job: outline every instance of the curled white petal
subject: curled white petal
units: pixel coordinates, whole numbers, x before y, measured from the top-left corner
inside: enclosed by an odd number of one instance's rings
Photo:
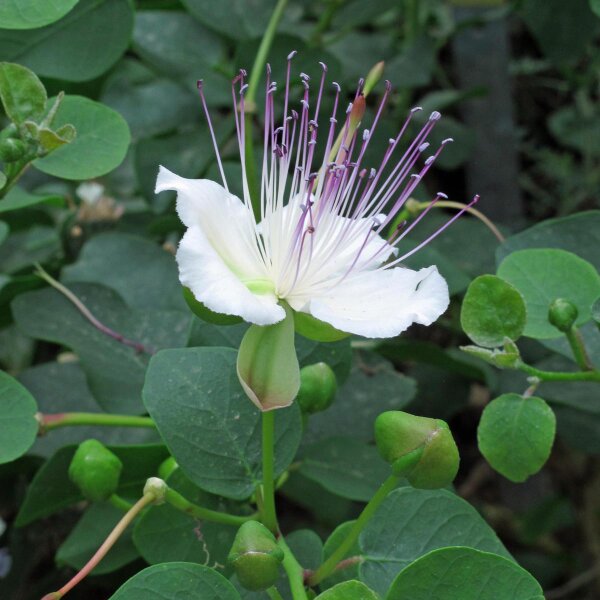
[[[315,317],[332,325],[340,330],[370,338],[386,338],[395,336],[406,330],[413,323],[430,325],[445,311],[449,303],[448,285],[438,272],[435,265],[418,271],[402,268],[362,272],[351,276],[327,292],[313,298],[308,305],[308,311]]]

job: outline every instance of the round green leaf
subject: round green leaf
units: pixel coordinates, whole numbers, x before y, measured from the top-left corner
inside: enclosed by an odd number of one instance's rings
[[[102,104],[81,96],[65,96],[61,104],[53,124],[54,129],[68,123],[75,125],[77,135],[73,142],[64,145],[43,158],[36,160],[33,164],[40,170],[53,176],[74,180],[82,180],[101,176],[119,166],[125,157],[130,141],[130,135],[127,123],[117,112]]]
[[[76,5],[79,0],[4,0],[0,5],[0,28],[13,29],[32,29],[42,27],[58,20],[65,15]]]
[[[138,573],[127,581],[111,596],[109,600],[180,600],[184,598],[196,598],[204,600],[240,600],[240,596],[231,583],[215,570],[198,564],[182,562],[171,562],[149,567]]]
[[[590,6],[592,10],[596,15],[600,17],[600,0],[589,0]]]
[[[7,463],[25,454],[33,444],[37,436],[39,425],[36,419],[37,405],[32,395],[17,381],[5,372],[0,371],[0,464]]]
[[[36,75],[27,68],[17,64],[2,62],[0,66],[0,98],[6,114],[14,123],[20,124],[29,119],[37,120],[43,116],[46,110],[47,94],[44,86]]]
[[[169,450],[185,474],[199,487],[213,493],[236,499],[247,499],[260,483],[262,466],[260,412],[245,395],[239,383],[236,371],[237,352],[230,348],[205,348],[168,349],[152,356],[147,372],[143,392],[143,400]],[[275,446],[276,470],[279,474],[291,463],[298,447],[301,435],[301,418],[298,406],[294,404],[289,408],[277,410],[275,416],[276,442]]]
[[[488,347],[496,347],[501,345],[505,337],[516,340],[521,336],[526,323],[526,307],[522,296],[512,285],[493,275],[482,275],[474,280],[468,287],[461,309],[461,325],[472,341],[481,346]]]
[[[364,584],[355,580],[350,581],[342,582],[327,590],[318,596],[317,596],[316,600],[378,600],[379,596]]]
[[[538,339],[556,338],[564,335],[548,322],[548,310],[551,302],[558,298],[565,298],[574,304],[579,310],[578,325],[590,321],[592,304],[600,294],[600,276],[593,265],[569,252],[556,249],[529,249],[514,252],[505,258],[498,269],[498,276],[515,286],[524,297],[527,309],[527,323],[524,330],[524,335]]]
[[[540,585],[530,574],[515,563],[499,555],[463,547],[446,547],[429,553],[412,563],[400,573],[394,581],[385,600],[432,600],[436,599],[453,600],[543,600],[544,596]]]
[[[556,430],[556,419],[552,410],[543,399],[536,397],[524,397],[518,394],[510,393],[496,398],[485,407],[478,429],[478,442],[480,450],[486,459],[493,468],[512,481],[521,482],[540,470],[548,458],[553,444]]]
[[[46,26],[24,31],[16,31],[8,29],[0,29],[0,55],[9,61],[23,64],[42,76],[71,81],[84,81],[96,78],[103,73],[118,60],[128,47],[133,25],[133,10],[129,0],[80,0],[76,7],[59,21]]]

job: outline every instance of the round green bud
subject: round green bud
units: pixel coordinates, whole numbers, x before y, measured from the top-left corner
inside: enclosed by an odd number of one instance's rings
[[[578,310],[576,306],[566,299],[560,298],[553,301],[550,305],[548,313],[548,319],[550,323],[560,331],[565,333],[571,330],[578,317]]]
[[[71,480],[81,491],[88,500],[95,501],[107,500],[117,489],[122,468],[122,464],[119,458],[101,443],[93,438],[81,443],[75,453],[69,467],[68,473]]]
[[[323,362],[311,364],[300,369],[300,387],[297,398],[300,407],[303,413],[312,414],[326,410],[333,403],[337,389],[337,383],[335,375],[330,366]]]
[[[26,145],[21,140],[13,138],[9,138],[0,140],[0,160],[8,163],[17,161],[24,157],[27,150]]]
[[[279,576],[280,567],[284,557],[283,550],[278,546],[274,536],[265,526],[256,521],[246,521],[238,530],[228,557],[228,561],[232,566],[241,585],[246,589],[252,591],[258,591],[265,590],[274,585]]]
[[[447,486],[453,481],[457,473],[460,459],[457,447],[447,424],[442,420],[416,416],[402,411],[388,411],[378,416],[375,423],[375,438],[377,447],[382,457],[392,465],[392,469],[406,478],[413,487],[423,489],[435,489]]]

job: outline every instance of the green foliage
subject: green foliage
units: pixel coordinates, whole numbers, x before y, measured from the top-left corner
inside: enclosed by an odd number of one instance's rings
[[[461,324],[465,332],[473,341],[481,346],[493,348],[501,345],[505,337],[514,341],[520,337],[526,324],[526,307],[522,296],[514,287],[501,279],[492,275],[484,275],[477,278],[470,284],[462,304],[461,315]]]
[[[46,0],[6,0],[0,7],[0,28],[13,29],[33,29],[47,25],[58,20],[68,13],[77,4],[79,0],[53,0],[49,2]]]
[[[21,124],[30,119],[37,121],[45,114],[47,96],[45,87],[34,73],[21,65],[4,62],[0,64],[0,97],[6,115],[16,124]]]
[[[514,252],[504,259],[498,269],[498,276],[507,281],[517,288],[524,298],[527,309],[527,321],[523,335],[539,339],[555,338],[562,334],[548,320],[548,309],[551,303],[558,298],[566,298],[576,306],[579,312],[577,324],[586,323],[591,317],[591,305],[600,293],[600,276],[594,266],[571,253],[557,249],[528,249]]]
[[[501,556],[468,548],[458,547],[449,547],[430,552],[404,569],[394,581],[385,600],[400,600],[406,598],[417,600],[425,600],[433,597],[437,590],[444,589],[444,600],[495,600],[501,598],[505,600],[544,600],[542,589],[532,576],[513,562]],[[452,568],[447,568],[450,563]]]
[[[378,596],[364,584],[358,581],[346,581],[338,584],[317,596],[317,600],[378,600]]]
[[[511,480],[517,482],[523,481],[540,470],[548,458],[554,441],[556,426],[556,419],[552,410],[541,398],[520,396],[516,394],[504,394],[487,405],[482,415],[478,430],[478,441],[480,450],[492,467]]]

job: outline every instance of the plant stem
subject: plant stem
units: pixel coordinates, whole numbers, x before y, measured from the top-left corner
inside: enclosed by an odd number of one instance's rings
[[[47,414],[38,413],[38,419],[40,423],[40,433],[42,434],[54,429],[67,426],[88,426],[86,425],[101,426],[138,427],[155,428],[155,422],[149,417],[125,415],[97,413],[69,412],[70,413]]]
[[[393,472],[383,483],[378,490],[365,507],[345,538],[332,554],[329,557],[309,578],[309,584],[312,586],[316,585],[335,571],[338,564],[346,555],[351,549],[356,542],[360,534],[379,506],[387,496],[399,483],[401,476]]]
[[[278,532],[278,527],[275,503],[274,474],[274,456],[275,422],[275,411],[262,412],[262,448],[263,470],[263,481],[262,506],[261,515],[263,524],[276,535]]]
[[[233,515],[209,509],[193,503],[188,500],[172,488],[168,487],[165,496],[165,501],[177,509],[196,518],[203,520],[234,526],[239,526],[245,522],[254,519],[256,515],[243,516]]]
[[[278,544],[284,552],[283,566],[288,577],[291,592],[293,600],[309,600],[305,589],[304,576],[304,571],[302,567],[298,562],[282,535],[278,540]]]
[[[268,54],[273,42],[277,27],[283,15],[288,0],[278,0],[270,19],[260,44],[251,70],[245,97],[246,110],[245,119],[245,161],[246,175],[255,215],[258,219],[260,215],[260,191],[257,178],[252,135],[252,115],[255,111],[255,104],[257,89],[267,61]]]
[[[115,493],[108,499],[109,503],[116,508],[125,512],[128,512],[133,506],[133,504],[123,498]]]
[[[575,359],[579,367],[582,371],[590,371],[595,369],[586,350],[583,338],[579,329],[575,326],[573,327],[565,333]]]
[[[57,591],[44,596],[41,600],[58,600],[62,598],[92,571],[100,562],[134,519],[145,507],[154,502],[156,497],[154,493],[147,493],[135,503],[121,519],[100,547],[88,562],[70,581]]]
[[[419,32],[419,0],[404,0],[404,12],[405,16],[404,23],[404,43],[405,47],[409,47],[413,43]]]
[[[113,330],[99,321],[75,294],[51,276],[37,263],[35,274],[43,279],[72,302],[82,315],[98,330],[108,336],[123,344],[133,348],[138,352],[145,352],[149,354],[154,353],[139,342],[128,339],[121,334]]]
[[[516,364],[516,368],[530,375],[538,378],[544,381],[596,381],[600,382],[600,371],[564,372],[541,370],[521,362]]]
[[[273,587],[267,589],[266,592],[271,600],[283,600],[283,598],[277,589],[277,588],[273,586]]]

